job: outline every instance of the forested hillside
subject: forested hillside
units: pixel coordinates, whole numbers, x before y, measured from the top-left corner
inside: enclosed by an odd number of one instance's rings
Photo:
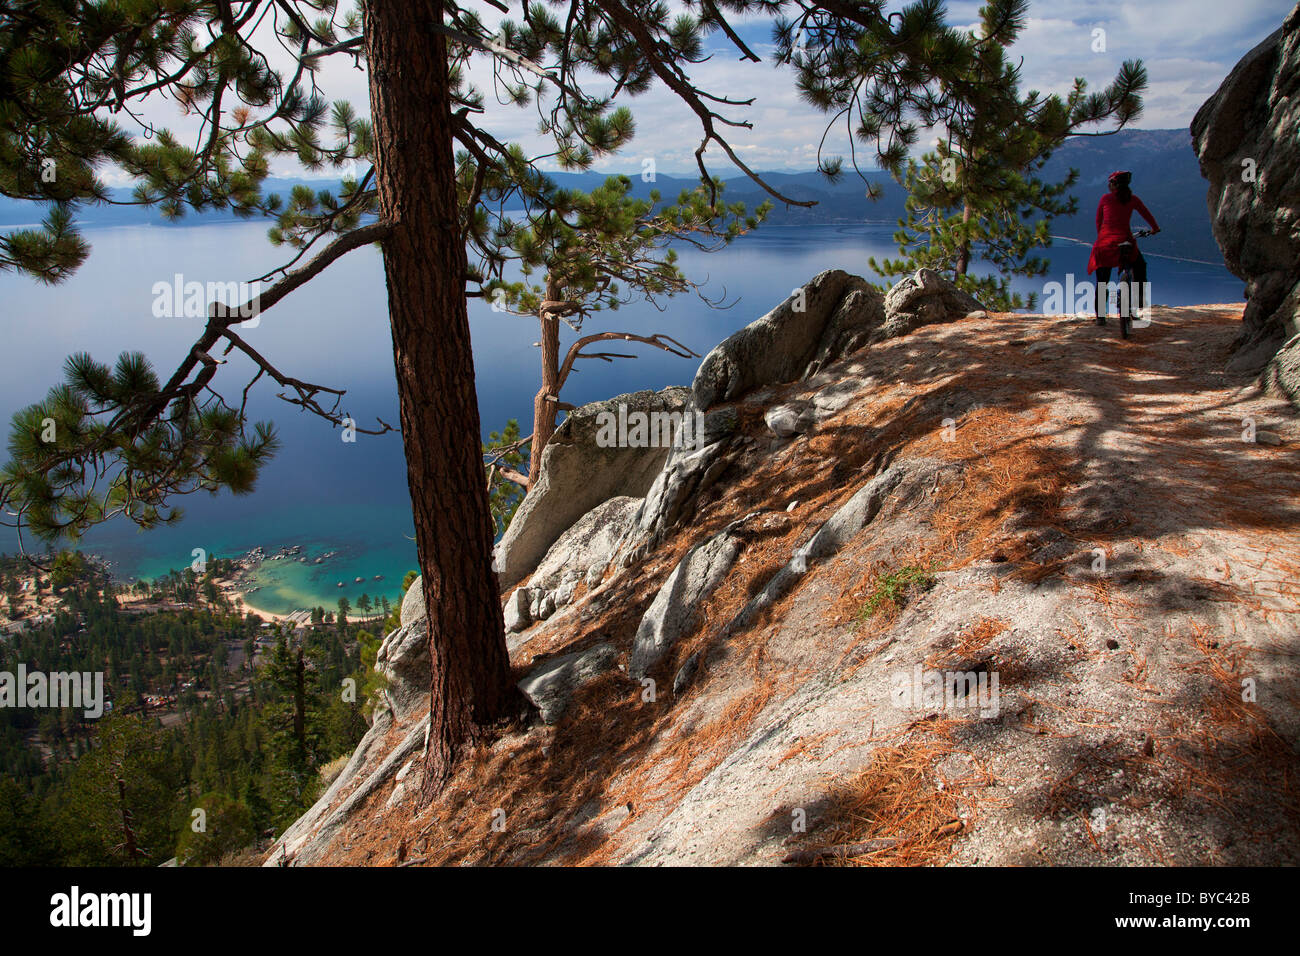
[[[45,586],[57,599],[57,609],[10,627],[0,641],[0,672],[103,674],[103,715],[96,720],[77,707],[0,707],[0,865],[157,865],[177,855],[192,862],[210,862],[255,844],[295,818],[320,792],[321,768],[353,748],[366,728],[364,705],[376,640],[345,616],[293,631],[238,611],[222,597],[208,601],[210,578],[179,572],[130,590],[147,592],[148,602],[134,601],[89,565],[78,579],[45,578]],[[3,559],[5,589],[12,592],[24,569],[20,559]]]

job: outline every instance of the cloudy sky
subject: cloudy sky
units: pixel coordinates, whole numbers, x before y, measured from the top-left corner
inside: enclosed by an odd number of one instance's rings
[[[1148,129],[1187,127],[1199,106],[1210,96],[1241,56],[1281,25],[1294,0],[1031,0],[1030,21],[1012,52],[1023,59],[1023,88],[1064,93],[1076,77],[1083,77],[1094,90],[1107,85],[1125,59],[1143,59],[1150,76],[1144,113],[1135,126]],[[770,23],[756,19],[740,24],[740,33],[765,62],[741,62],[722,37],[711,39],[713,58],[691,70],[697,85],[717,95],[756,99],[753,105],[727,114],[753,122],[753,131],[733,130],[728,137],[743,159],[756,170],[805,170],[813,168],[826,118],[796,97],[792,72],[773,67]],[[625,153],[598,162],[600,171],[636,173],[646,158],[653,157],[659,173],[694,173],[693,153],[701,137],[697,118],[674,96],[658,87],[628,101],[637,122],[637,135]],[[499,139],[519,141],[536,154],[547,152],[546,144],[536,136],[536,108],[493,107],[489,67],[483,62],[473,75],[489,95],[488,127]],[[349,99],[360,113],[368,112],[365,73],[350,66],[349,57],[336,56],[320,71],[319,82],[328,99]],[[946,5],[950,25],[974,28],[980,2],[953,0]],[[154,101],[145,114],[184,135],[188,124],[167,111],[171,104]],[[727,177],[735,172],[723,157],[711,162],[712,171]],[[844,152],[843,132],[826,147],[829,154]],[[301,174],[290,165],[275,168],[278,175]],[[1097,51],[1099,30],[1104,31],[1104,52]],[[486,22],[491,23],[492,8],[484,7]]]

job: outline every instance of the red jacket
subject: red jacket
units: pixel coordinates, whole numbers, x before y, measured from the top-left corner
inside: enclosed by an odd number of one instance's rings
[[[1108,193],[1102,196],[1097,208],[1096,217],[1097,239],[1092,248],[1087,272],[1094,273],[1099,268],[1114,268],[1120,266],[1118,245],[1125,240],[1133,241],[1136,248],[1130,225],[1132,213],[1136,211],[1155,229],[1159,228],[1154,218],[1137,196],[1133,194],[1127,203],[1122,202],[1115,193]]]

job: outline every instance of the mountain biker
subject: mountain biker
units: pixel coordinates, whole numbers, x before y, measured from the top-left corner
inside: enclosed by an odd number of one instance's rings
[[[1113,268],[1121,266],[1119,243],[1132,242],[1134,280],[1137,284],[1137,307],[1142,308],[1143,286],[1147,278],[1147,265],[1140,253],[1130,227],[1131,214],[1136,211],[1149,223],[1153,234],[1161,231],[1152,214],[1130,188],[1132,174],[1128,171],[1114,171],[1108,179],[1108,191],[1099,202],[1096,214],[1097,239],[1092,248],[1087,272],[1096,274],[1097,281],[1095,299],[1097,324],[1105,325],[1106,290]]]

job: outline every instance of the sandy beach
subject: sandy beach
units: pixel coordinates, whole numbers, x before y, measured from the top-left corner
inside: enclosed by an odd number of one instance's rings
[[[242,592],[232,588],[230,592],[237,595],[243,600],[243,606],[246,612],[251,612],[265,621],[275,623],[310,624],[311,618],[311,608],[299,609],[286,614],[268,611],[257,607],[251,603],[248,596]],[[375,621],[383,618],[383,614],[364,616],[349,614],[348,621],[352,623],[366,623]]]

